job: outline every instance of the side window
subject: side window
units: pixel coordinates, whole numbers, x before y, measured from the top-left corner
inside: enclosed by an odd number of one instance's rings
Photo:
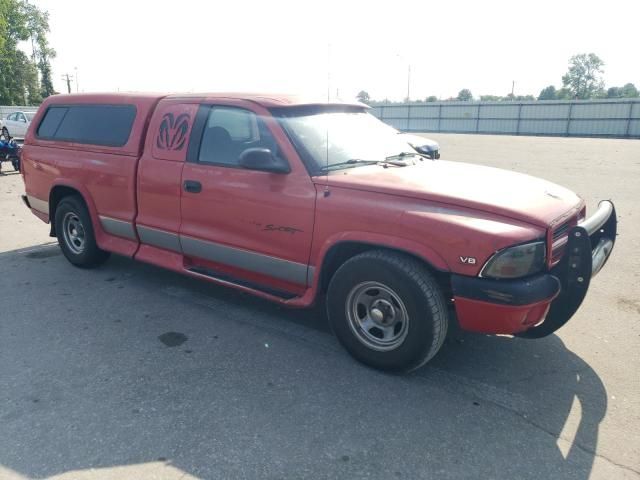
[[[210,112],[207,123],[207,129],[218,127],[223,128],[227,131],[234,142],[245,142],[250,141],[255,138],[254,133],[255,129],[254,126],[256,121],[254,114],[246,110],[234,108],[219,107],[221,108],[213,108]]]
[[[50,107],[47,111],[37,130],[37,136],[44,138],[54,138],[56,132],[63,118],[68,111],[68,107]]]
[[[10,114],[7,118],[7,120],[14,121],[16,120],[16,113],[14,113]]]
[[[21,122],[26,123],[26,119],[23,113],[18,113],[17,116],[18,116],[17,120]]]
[[[279,156],[277,142],[262,120],[255,114],[248,110],[232,107],[212,107],[204,127],[198,158],[198,162],[205,163],[210,163],[228,166],[238,166],[239,158],[243,151],[249,148],[268,148],[275,156]]]
[[[119,147],[125,145],[129,138],[136,115],[136,108],[132,105],[86,105],[55,106],[49,107],[37,130],[37,137],[45,139],[106,146],[114,146]]]

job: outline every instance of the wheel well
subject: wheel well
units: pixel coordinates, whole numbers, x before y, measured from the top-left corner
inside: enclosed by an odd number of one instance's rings
[[[446,298],[451,298],[451,289],[450,276],[449,272],[442,271],[435,268],[428,262],[422,258],[409,252],[401,250],[378,245],[356,242],[342,242],[330,248],[323,261],[321,269],[320,287],[322,292],[326,292],[331,279],[340,266],[352,257],[371,250],[383,250],[396,253],[413,258],[424,264],[437,282]]]
[[[62,199],[68,196],[78,196],[84,201],[82,196],[79,191],[73,188],[65,186],[59,185],[53,188],[50,193],[49,198],[49,216],[51,228],[50,232],[50,236],[54,237],[56,236],[55,225],[55,216],[56,210],[58,205]]]

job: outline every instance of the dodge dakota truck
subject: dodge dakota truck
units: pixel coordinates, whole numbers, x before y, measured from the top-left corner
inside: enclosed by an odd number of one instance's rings
[[[508,334],[531,338],[545,337],[563,326],[580,307],[592,279],[606,263],[616,240],[617,221],[613,203],[605,199],[589,217],[579,195],[550,182],[517,173],[482,166],[427,158],[357,103],[316,102],[293,96],[219,93],[178,95],[112,94],[57,95],[47,98],[36,114],[27,134],[22,156],[26,206],[49,226],[67,260],[77,267],[97,267],[114,253],[251,293],[291,307],[307,307],[325,296],[329,322],[340,343],[358,360],[376,368],[406,372],[428,362],[439,350],[450,326],[486,334]]]

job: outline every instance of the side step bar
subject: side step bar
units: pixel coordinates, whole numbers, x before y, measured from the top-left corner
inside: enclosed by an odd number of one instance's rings
[[[284,300],[289,300],[299,296],[293,293],[271,288],[252,282],[238,279],[227,274],[201,267],[193,267],[185,269],[189,272],[200,275],[226,283],[243,287],[258,291]]]

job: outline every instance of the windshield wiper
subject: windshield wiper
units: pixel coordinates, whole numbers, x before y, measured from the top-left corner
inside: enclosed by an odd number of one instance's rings
[[[353,159],[349,159],[349,160],[342,162],[335,163],[327,165],[323,165],[321,168],[322,171],[327,171],[335,169],[343,168],[347,168],[351,166],[356,166],[356,165],[360,166],[377,164],[381,162],[380,160],[375,160]]]
[[[350,159],[346,161],[327,165],[321,167],[321,171],[330,171],[336,169],[347,168],[355,166],[377,165],[381,165],[385,168],[391,165],[402,167],[409,165],[404,161],[399,160],[403,157],[392,156],[394,157],[388,157],[384,160]],[[408,156],[412,154],[404,154]]]
[[[402,160],[408,157],[420,157],[421,160],[425,158],[430,158],[426,155],[418,152],[402,152],[398,154],[386,157],[385,161]]]

